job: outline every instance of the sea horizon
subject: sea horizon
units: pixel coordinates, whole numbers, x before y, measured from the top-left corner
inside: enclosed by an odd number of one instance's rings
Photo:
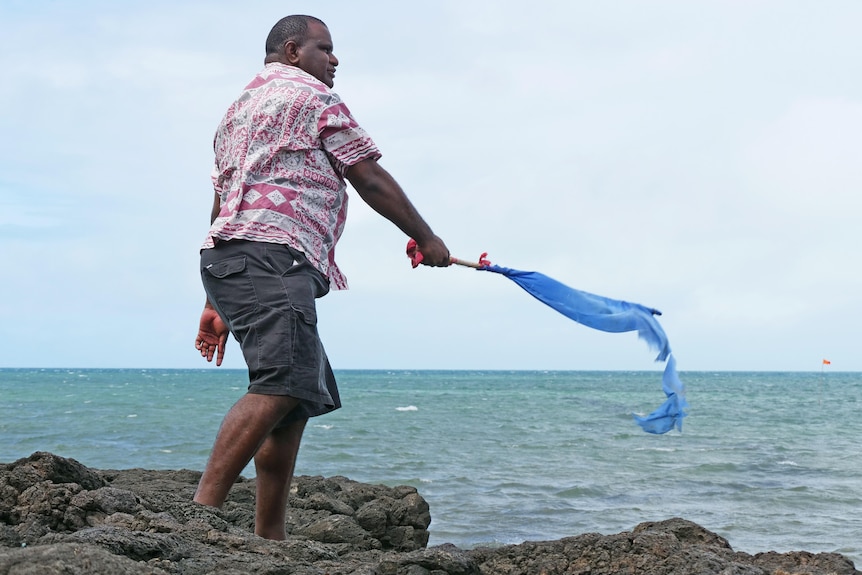
[[[333,367],[333,372],[343,371],[347,372],[366,371],[384,372],[389,371],[432,372],[547,372],[573,373],[586,372],[652,373],[660,372],[664,369],[663,365],[654,369],[583,369],[569,368],[565,369],[553,368],[421,368],[395,367]],[[100,367],[65,366],[0,366],[0,372],[7,370],[150,370],[180,371],[247,372],[246,368],[238,367],[218,367],[213,365],[201,367],[118,367],[114,366]],[[830,368],[825,370],[813,369],[806,370],[780,369],[680,369],[679,373],[812,373],[862,373],[862,370],[839,370]]]

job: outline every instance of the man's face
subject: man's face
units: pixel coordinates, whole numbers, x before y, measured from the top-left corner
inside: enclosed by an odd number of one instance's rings
[[[296,54],[297,60],[295,65],[316,78],[332,89],[334,83],[335,68],[338,64],[338,60],[333,53],[333,45],[328,28],[316,22],[309,22],[307,39],[302,45],[297,47]]]

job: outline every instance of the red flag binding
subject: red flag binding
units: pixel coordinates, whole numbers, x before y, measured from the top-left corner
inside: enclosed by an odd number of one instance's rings
[[[419,266],[423,260],[423,254],[418,250],[418,246],[416,241],[411,238],[407,244],[406,252],[411,261],[412,268],[415,268]]]

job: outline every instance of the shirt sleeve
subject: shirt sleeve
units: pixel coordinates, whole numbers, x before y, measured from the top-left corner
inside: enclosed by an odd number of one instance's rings
[[[323,147],[335,168],[344,177],[349,167],[365,159],[379,159],[382,155],[374,142],[364,129],[359,126],[344,103],[339,100],[322,111],[319,120],[318,127]]]

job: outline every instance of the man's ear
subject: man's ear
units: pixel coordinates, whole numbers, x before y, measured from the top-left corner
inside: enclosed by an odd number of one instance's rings
[[[282,48],[282,55],[285,59],[286,63],[290,65],[295,65],[299,60],[299,55],[298,53],[299,47],[295,40],[289,40],[285,42]]]

